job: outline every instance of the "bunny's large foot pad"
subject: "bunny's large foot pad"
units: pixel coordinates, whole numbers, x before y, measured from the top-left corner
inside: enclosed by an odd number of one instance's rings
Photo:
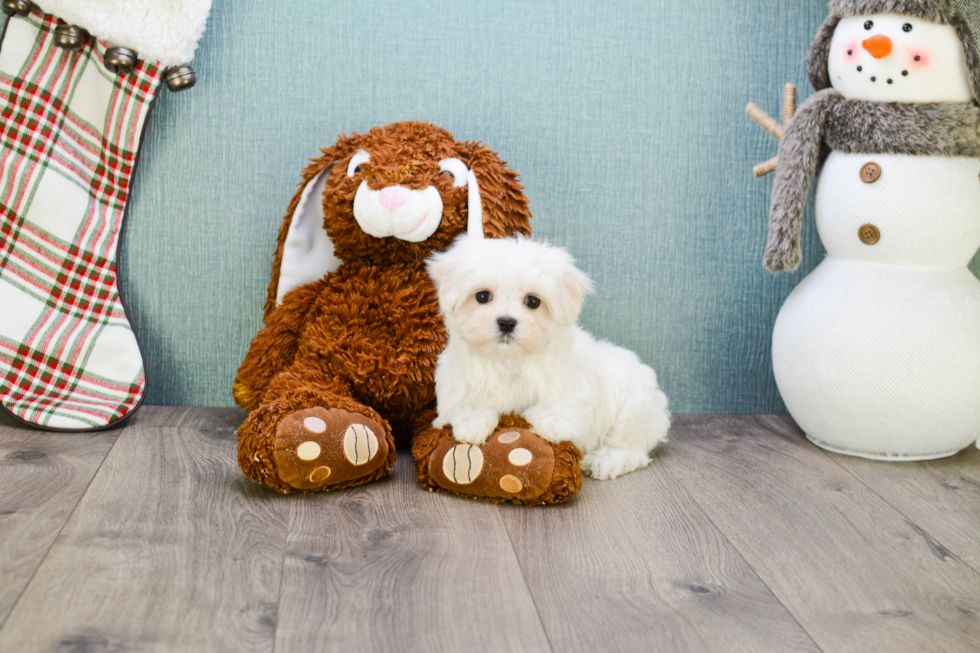
[[[239,461],[243,471],[254,480],[283,493],[324,491],[350,487],[380,478],[387,474],[394,462],[394,442],[386,427],[371,416],[339,408],[312,407],[295,410],[274,411],[279,415],[263,415],[261,409],[253,412],[240,431],[239,436],[252,441],[250,447],[240,442]]]
[[[560,504],[575,495],[583,485],[579,450],[571,443],[552,444],[533,433],[522,419],[509,417],[501,420],[501,425],[484,445],[478,446],[459,443],[452,437],[451,429],[427,428],[417,434],[413,446],[418,483],[431,489],[496,502],[511,502],[524,505]]]
[[[387,459],[388,447],[382,427],[374,421],[358,414],[339,409],[310,408],[294,412],[286,416],[278,425],[274,446],[274,458],[280,478],[291,487],[303,491],[321,491],[336,486],[348,487],[355,481],[372,477]]]

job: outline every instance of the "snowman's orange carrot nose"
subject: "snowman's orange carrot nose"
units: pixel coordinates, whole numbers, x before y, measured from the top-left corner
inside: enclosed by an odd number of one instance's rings
[[[878,59],[882,59],[890,55],[893,49],[893,42],[889,37],[881,35],[876,35],[864,41],[863,46],[872,56]]]

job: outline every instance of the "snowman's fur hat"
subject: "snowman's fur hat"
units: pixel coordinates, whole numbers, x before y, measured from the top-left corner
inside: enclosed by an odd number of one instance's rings
[[[862,16],[866,15],[887,13],[912,16],[926,20],[943,24],[951,24],[957,12],[948,0],[833,0],[831,7],[833,13],[837,14],[839,18]]]
[[[969,25],[964,17],[953,5],[950,0],[831,0],[831,14],[821,28],[811,48],[808,63],[808,72],[811,83],[817,91],[832,87],[828,70],[828,57],[833,36],[839,22],[844,18],[886,13],[906,15],[941,24],[951,25],[957,32],[963,44],[968,69],[971,74],[974,101],[980,103],[980,52]]]

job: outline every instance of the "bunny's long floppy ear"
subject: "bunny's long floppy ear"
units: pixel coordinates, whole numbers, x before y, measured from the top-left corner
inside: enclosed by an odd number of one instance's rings
[[[484,238],[483,225],[483,211],[478,179],[474,173],[460,158],[447,158],[439,162],[441,170],[452,173],[454,187],[460,187],[465,184],[468,192],[467,211],[467,234],[480,239]]]
[[[468,210],[467,233],[472,236],[484,239],[482,201],[479,189],[478,179],[473,171],[469,170],[467,174],[468,194]]]
[[[328,177],[335,162],[343,156],[337,147],[323,149],[323,156],[313,159],[310,165],[303,171],[299,189],[292,199],[280,227],[264,309],[264,315],[266,319],[281,302],[286,293],[297,287],[316,281],[339,266],[339,261],[334,254],[333,245],[323,228],[323,212],[322,201]]]
[[[472,235],[481,234],[489,238],[499,238],[521,234],[527,236],[531,233],[530,220],[531,214],[517,174],[492,150],[478,142],[467,142],[457,144],[460,159],[465,162],[469,170],[467,178],[469,191],[467,232]]]
[[[332,168],[327,168],[319,173],[301,190],[299,202],[292,216],[282,248],[282,256],[276,293],[276,305],[281,304],[285,294],[297,287],[319,280],[329,272],[336,270],[340,263],[334,253],[333,244],[323,228],[323,213],[320,201],[326,186],[327,176]]]

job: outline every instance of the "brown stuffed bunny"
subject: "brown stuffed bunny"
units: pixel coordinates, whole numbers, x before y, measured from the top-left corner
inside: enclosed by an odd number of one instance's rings
[[[403,122],[340,138],[304,171],[302,187],[292,201],[280,231],[265,311],[265,327],[257,334],[239,370],[233,389],[236,402],[251,413],[239,430],[239,465],[251,479],[283,493],[321,491],[353,486],[386,476],[395,461],[395,441],[405,442],[414,435],[418,482],[428,487],[491,500],[531,504],[561,502],[576,493],[582,484],[578,450],[571,444],[552,445],[532,433],[530,426],[514,415],[502,418],[500,430],[482,448],[457,444],[448,429],[434,429],[434,366],[447,340],[434,287],[423,266],[427,255],[445,249],[467,228],[493,238],[530,233],[528,204],[517,176],[489,149],[477,142],[457,142],[448,131],[424,122]],[[508,462],[508,452],[518,446],[534,453],[533,463],[515,467]],[[315,203],[322,195],[322,212]]]

